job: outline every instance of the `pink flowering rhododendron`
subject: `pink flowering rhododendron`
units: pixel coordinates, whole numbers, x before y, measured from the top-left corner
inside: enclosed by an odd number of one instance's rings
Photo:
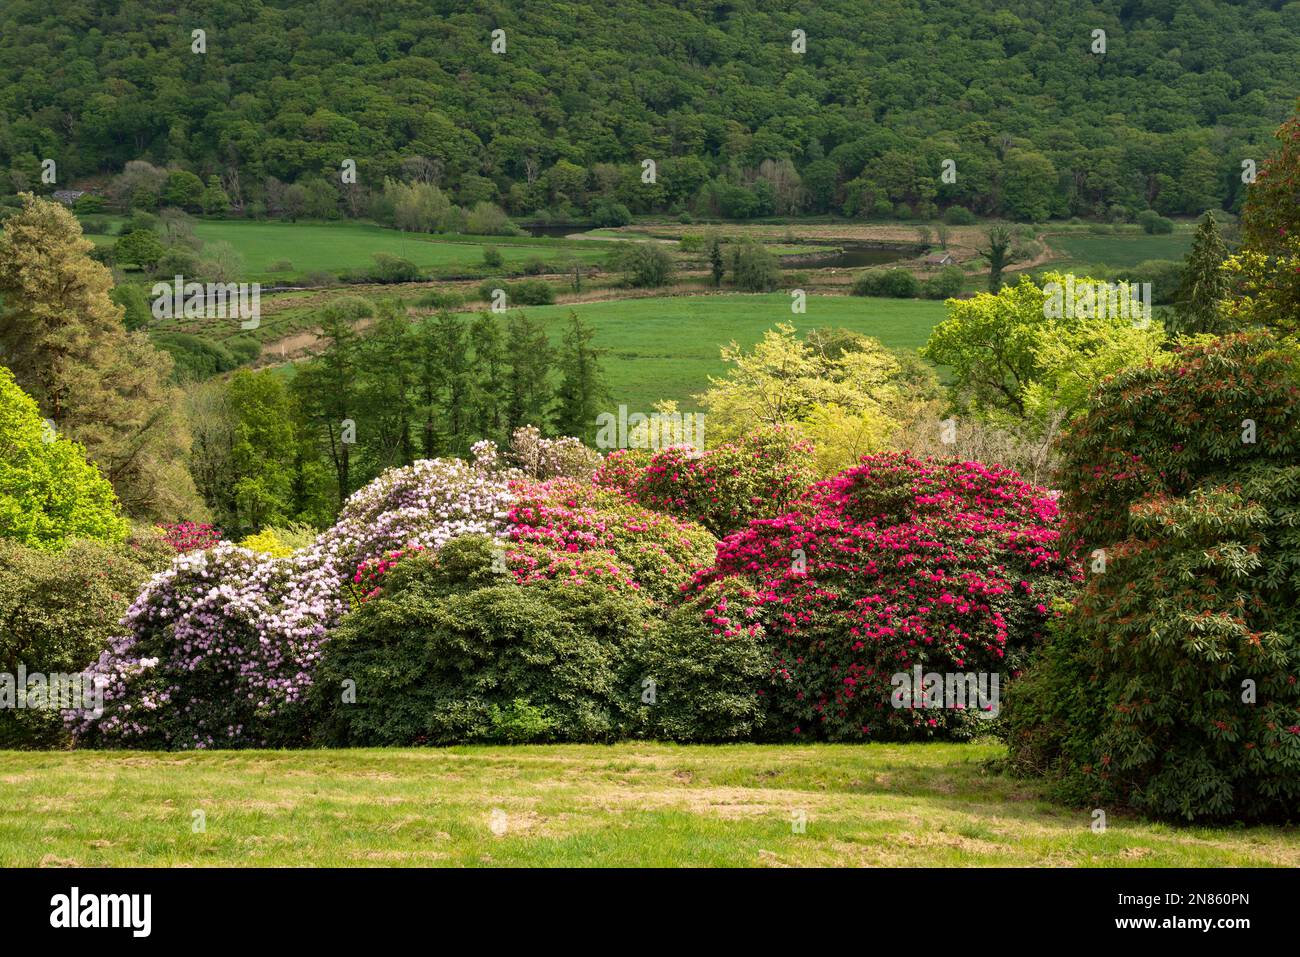
[[[612,586],[646,591],[649,597],[663,602],[672,598],[696,568],[712,559],[714,538],[695,523],[631,504],[618,493],[573,481],[557,480],[540,483],[523,481],[512,484],[515,502],[510,510],[504,536],[508,543],[505,560],[518,582],[525,583],[545,578],[605,581]]]
[[[701,453],[687,447],[671,447],[647,456],[644,452],[624,450],[612,453],[593,478],[597,485],[618,490],[643,507],[691,518],[719,536],[743,527],[753,518],[777,516],[805,491],[812,478],[811,446],[781,429],[770,429],[757,432],[738,443],[725,445]]]
[[[695,575],[694,589],[733,575],[754,587],[753,612],[766,629],[772,649],[770,701],[791,734],[837,740],[884,738],[976,727],[970,714],[891,706],[891,676],[920,664],[925,672],[999,673],[1003,681],[1018,669],[1028,648],[1040,637],[1053,597],[1068,591],[1079,575],[1076,564],[1059,550],[1059,516],[1054,495],[1020,480],[1013,471],[973,462],[936,462],[893,453],[862,457],[861,464],[815,486],[787,514],[755,522],[719,543],[715,566]],[[750,614],[730,611],[714,618],[722,635]]]
[[[558,479],[542,482],[516,478],[509,483],[511,502],[501,534],[501,570],[520,585],[549,580],[585,585],[597,582],[612,590],[644,591],[647,598],[664,603],[673,599],[697,567],[712,560],[715,539],[694,522],[639,507],[615,492],[572,480]],[[359,566],[353,578],[361,602],[378,593],[384,575],[416,547],[380,556]]]
[[[161,524],[157,526],[164,541],[176,551],[181,553],[212,548],[221,541],[221,531],[209,523],[182,522],[170,524]]]

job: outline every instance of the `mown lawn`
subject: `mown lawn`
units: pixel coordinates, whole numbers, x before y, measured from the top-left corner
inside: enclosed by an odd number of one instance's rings
[[[565,318],[572,309],[595,329],[594,346],[606,351],[603,361],[615,403],[626,403],[631,411],[651,412],[655,400],[678,400],[683,410],[699,408],[690,397],[708,388],[708,376],[722,376],[728,367],[720,359],[720,346],[734,340],[747,349],[760,340],[764,332],[780,323],[790,323],[802,332],[825,326],[841,327],[876,337],[891,348],[917,349],[926,342],[933,327],[947,315],[942,301],[886,299],[812,294],[807,298],[805,314],[792,314],[789,293],[775,293],[767,295],[712,295],[656,298],[522,308],[531,317],[546,320],[553,343],[561,344]]]
[[[1300,832],[1278,828],[1180,829],[1111,814],[1104,834],[1091,830],[1091,813],[1049,805],[1032,784],[989,773],[984,762],[1001,753],[998,745],[733,746],[707,747],[631,743],[612,746],[549,746],[289,752],[246,751],[173,754],[118,752],[0,753],[0,866],[206,865],[895,866],[899,865],[1200,866],[1300,866]],[[195,811],[203,811],[205,830],[194,831]]]

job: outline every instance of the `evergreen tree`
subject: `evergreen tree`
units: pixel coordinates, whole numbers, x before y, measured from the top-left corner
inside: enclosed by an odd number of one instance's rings
[[[599,364],[599,353],[591,344],[595,332],[571,309],[558,365],[561,375],[555,412],[555,428],[560,434],[578,437],[588,441],[593,435],[601,403],[609,397],[608,386]]]
[[[550,398],[548,378],[553,358],[553,352],[541,323],[530,319],[523,312],[515,312],[508,321],[506,346],[509,368],[507,376],[506,432],[511,433],[521,425],[532,424],[546,432],[548,407]]]
[[[499,321],[489,313],[483,312],[473,321],[470,331],[474,346],[470,378],[471,392],[470,404],[472,429],[477,438],[487,438],[502,444],[506,438],[504,431],[507,390],[507,369],[504,334]]]
[[[419,358],[413,331],[401,301],[389,301],[380,304],[378,322],[362,342],[359,353],[359,418],[368,424],[361,445],[366,453],[366,475],[375,475],[387,468],[408,464],[415,458],[411,432],[416,418],[415,387]]]
[[[0,244],[0,354],[20,386],[37,400],[43,416],[54,421],[60,432],[79,442],[111,483],[128,516],[153,521],[206,518],[206,511],[187,468],[191,432],[181,412],[181,392],[170,384],[172,361],[168,355],[155,349],[143,332],[126,333],[121,308],[110,299],[112,280],[108,269],[89,258],[94,244],[84,238],[76,218],[62,206],[24,193],[22,209],[5,221]]]
[[[1172,315],[1166,324],[1171,335],[1193,335],[1201,333],[1222,334],[1231,331],[1230,324],[1218,306],[1229,294],[1229,282],[1221,267],[1227,256],[1227,250],[1222,240],[1213,214],[1208,212],[1198,227],[1191,250],[1186,260]]]
[[[372,313],[370,305],[360,298],[350,297],[331,304],[322,311],[321,334],[327,345],[323,353],[302,367],[293,380],[293,388],[305,416],[311,424],[333,467],[340,507],[353,491],[352,470],[355,442],[359,433],[363,433],[368,423],[358,422],[356,417],[360,408],[361,360],[359,339],[352,325],[355,321]]]
[[[467,452],[470,442],[468,431],[471,416],[468,404],[470,390],[468,346],[464,321],[459,315],[443,310],[432,320],[423,322],[419,333],[421,361],[419,380],[423,448],[425,457],[433,457],[444,452],[459,456]]]
[[[718,239],[713,239],[709,245],[709,257],[713,282],[716,288],[720,288],[725,274],[725,267],[721,243]]]

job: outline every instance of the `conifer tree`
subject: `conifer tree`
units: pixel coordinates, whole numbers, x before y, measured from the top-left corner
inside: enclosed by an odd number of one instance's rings
[[[546,432],[550,394],[548,382],[553,356],[553,352],[541,323],[520,312],[515,312],[507,324],[506,346],[509,368],[507,376],[506,431],[511,434],[519,426],[531,424]]]
[[[609,390],[599,363],[599,352],[591,345],[595,332],[571,309],[558,365],[561,375],[554,418],[556,430],[562,435],[573,436],[588,440],[594,432],[597,418],[602,402],[608,398]]]
[[[471,324],[471,337],[474,344],[471,375],[471,401],[472,427],[478,438],[488,438],[500,443],[504,441],[505,410],[507,390],[507,370],[504,335],[500,324],[490,313],[482,312]]]
[[[171,356],[154,348],[143,332],[126,333],[121,308],[111,300],[112,279],[109,270],[89,257],[93,247],[73,215],[61,205],[23,193],[23,209],[5,221],[0,250],[0,361],[12,369],[17,383],[37,401],[43,416],[52,420],[60,431],[84,446],[88,456],[109,479],[128,516],[154,521],[206,518],[206,510],[186,466],[191,437],[181,410],[181,394],[171,383]]]
[[[358,433],[363,433],[368,424],[356,420],[360,403],[360,344],[352,323],[372,313],[371,305],[356,297],[350,297],[331,304],[322,311],[321,334],[326,344],[325,351],[300,369],[293,381],[293,387],[305,416],[317,432],[318,438],[334,468],[339,504],[344,503],[353,490],[352,477],[353,455]]]
[[[1229,294],[1229,282],[1221,267],[1227,256],[1227,250],[1221,238],[1213,214],[1208,212],[1198,227],[1191,250],[1186,260],[1172,316],[1167,323],[1168,331],[1173,335],[1193,335],[1201,333],[1221,334],[1231,331],[1228,321],[1221,311],[1220,303]]]

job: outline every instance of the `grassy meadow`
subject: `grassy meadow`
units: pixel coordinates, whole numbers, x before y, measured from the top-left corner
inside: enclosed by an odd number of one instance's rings
[[[609,252],[608,243],[541,237],[494,237],[406,233],[377,225],[350,221],[300,222],[223,220],[194,218],[194,234],[205,243],[227,242],[244,258],[244,281],[281,282],[319,272],[333,273],[370,266],[374,254],[382,252],[408,260],[423,270],[437,274],[482,268],[484,248],[495,245],[507,266],[520,264],[536,256],[551,264],[570,258],[588,264],[601,261]],[[98,244],[113,244],[118,236],[96,234],[89,237]],[[96,217],[107,223],[122,222],[118,217]],[[271,269],[279,263],[289,263],[288,269]]]
[[[764,332],[785,321],[802,331],[824,326],[842,327],[879,338],[888,347],[914,349],[924,344],[932,328],[947,315],[943,302],[933,301],[809,295],[806,314],[792,315],[790,296],[784,292],[765,295],[714,295],[653,298],[524,308],[530,316],[547,320],[553,342],[561,342],[564,319],[572,308],[596,330],[594,344],[605,351],[603,361],[615,402],[626,403],[631,410],[650,411],[653,402],[663,399],[677,400],[683,409],[694,408],[691,396],[707,388],[709,375],[722,375],[727,368],[720,358],[720,345],[735,341],[747,349],[760,340]]]
[[[1096,264],[1114,267],[1130,267],[1147,260],[1183,260],[1190,251],[1194,232],[1188,228],[1164,235],[1128,234],[1098,234],[1079,230],[1048,234],[1047,240],[1051,247],[1065,256],[1063,264]]]
[[[1300,833],[1274,828],[1182,829],[1110,814],[1105,833],[1093,832],[1091,811],[1049,805],[1033,785],[988,770],[1002,748],[993,744],[697,746],[628,743],[610,746],[578,745],[277,752],[241,751],[194,753],[74,752],[0,752],[0,866],[254,866],[429,865],[462,866],[1300,866]]]

